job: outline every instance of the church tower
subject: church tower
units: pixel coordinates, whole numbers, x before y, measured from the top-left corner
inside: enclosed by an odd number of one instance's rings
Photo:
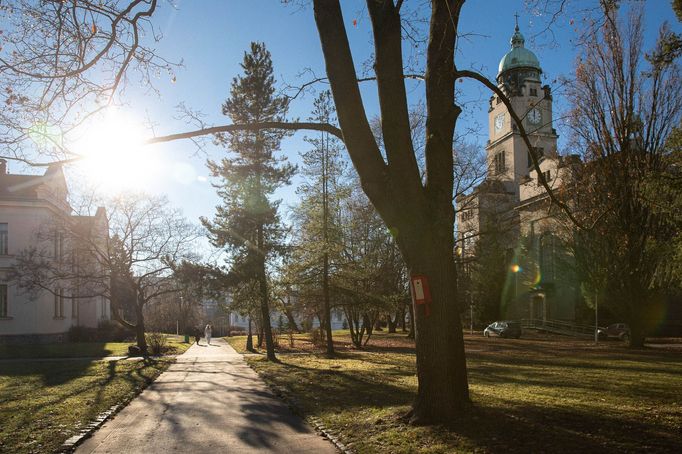
[[[499,64],[497,79],[498,87],[509,97],[514,110],[522,120],[537,155],[541,159],[557,156],[556,144],[558,136],[552,126],[552,99],[551,90],[548,85],[542,86],[540,76],[542,72],[538,59],[533,52],[524,47],[525,39],[519,30],[518,21],[511,39],[511,50],[504,55]],[[532,163],[526,146],[506,107],[495,94],[490,100],[489,113],[489,139],[486,147],[488,170],[488,179],[497,180],[503,183],[507,191],[519,196],[519,184],[528,180]]]

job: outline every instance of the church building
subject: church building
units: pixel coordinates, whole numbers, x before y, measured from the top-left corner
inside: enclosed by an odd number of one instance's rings
[[[487,173],[484,181],[469,194],[457,198],[458,254],[463,265],[475,259],[477,251],[486,247],[486,240],[493,235],[503,239],[506,250],[504,258],[509,269],[506,301],[502,302],[501,318],[575,321],[579,289],[566,271],[570,257],[561,246],[558,208],[550,203],[547,193],[540,184],[528,148],[506,106],[497,95],[490,97],[488,116],[488,140],[486,146]],[[522,121],[544,176],[550,187],[558,189],[567,178],[571,169],[580,160],[575,156],[561,156],[557,149],[558,136],[553,126],[552,88],[541,80],[542,70],[539,60],[533,52],[525,47],[525,40],[517,24],[511,39],[511,48],[501,59],[496,80],[499,87],[508,97],[515,112]]]

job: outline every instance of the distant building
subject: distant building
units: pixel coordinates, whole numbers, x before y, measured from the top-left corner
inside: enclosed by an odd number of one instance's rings
[[[111,315],[109,302],[101,297],[79,298],[73,289],[74,285],[64,285],[65,290],[57,287],[51,292],[43,291],[37,294],[28,294],[8,280],[18,254],[26,248],[33,246],[49,251],[53,260],[76,262],[79,254],[86,259],[87,251],[73,251],[68,234],[56,231],[56,226],[66,221],[72,231],[94,235],[96,241],[106,244],[108,237],[108,222],[105,210],[100,207],[94,216],[72,216],[72,209],[67,200],[68,191],[63,171],[60,165],[51,165],[43,175],[21,175],[8,173],[6,160],[0,160],[0,343],[32,341],[64,341],[64,334],[73,326],[96,327],[103,321],[109,321]],[[38,236],[39,232],[49,230],[53,224],[56,232],[48,239]]]
[[[231,329],[244,330],[248,330],[249,317],[235,312],[229,312],[228,317],[228,325]],[[291,314],[299,329],[319,328],[320,323],[317,317],[307,317],[294,311],[295,312]],[[270,322],[273,329],[279,329],[286,330],[289,324],[287,315],[284,312],[271,308]],[[331,324],[332,330],[347,329],[348,326],[343,311],[336,309],[332,309],[331,314]],[[288,297],[288,304],[295,306],[297,295],[291,294]],[[255,323],[251,327],[255,332]]]
[[[559,272],[559,262],[567,257],[557,239],[558,226],[556,217],[549,212],[549,199],[545,190],[540,184],[527,147],[505,104],[496,96],[491,96],[489,106],[489,138],[486,149],[488,171],[485,180],[469,194],[457,198],[458,222],[458,256],[465,272],[470,262],[475,259],[476,250],[486,246],[486,239],[493,233],[503,238],[509,248],[506,259],[510,266],[511,295],[505,304],[502,317],[515,318],[574,320],[580,296],[575,282]],[[576,156],[561,156],[557,151],[557,134],[553,126],[553,116],[551,86],[541,83],[542,68],[535,54],[525,47],[525,40],[517,25],[511,39],[511,48],[500,61],[497,82],[499,88],[509,97],[514,111],[522,120],[540,164],[540,169],[551,188],[558,189],[565,183],[573,165],[580,161]],[[519,255],[522,247],[524,256],[522,264]]]

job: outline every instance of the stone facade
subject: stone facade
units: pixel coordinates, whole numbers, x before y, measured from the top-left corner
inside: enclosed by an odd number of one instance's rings
[[[570,321],[574,320],[579,291],[569,272],[571,258],[563,246],[562,232],[566,231],[560,223],[556,208],[551,205],[545,190],[540,184],[527,147],[505,104],[496,96],[491,96],[489,106],[489,139],[486,145],[487,173],[484,181],[469,194],[457,198],[458,254],[463,264],[476,260],[476,248],[485,247],[486,236],[494,232],[508,247],[506,258],[510,270],[508,280],[512,283],[513,295],[503,305],[506,318],[556,319]],[[497,80],[498,86],[509,98],[514,111],[522,121],[546,180],[553,189],[561,188],[577,161],[575,157],[560,155],[557,150],[558,135],[553,127],[553,115],[551,87],[541,83],[542,70],[536,56],[524,47],[525,41],[517,26],[511,40],[512,49],[501,59]]]
[[[86,229],[105,245],[108,237],[108,222],[104,208],[98,208],[96,216],[73,216],[67,198],[68,192],[62,166],[50,166],[44,175],[20,175],[7,173],[7,163],[0,159],[0,342],[8,343],[65,340],[64,334],[73,326],[97,327],[99,323],[110,319],[109,302],[102,298],[74,298],[69,294],[48,292],[30,293],[18,287],[10,278],[17,255],[30,246],[54,252],[55,261],[71,255],[69,235],[54,234],[50,240],[37,234],[65,221],[75,231]]]

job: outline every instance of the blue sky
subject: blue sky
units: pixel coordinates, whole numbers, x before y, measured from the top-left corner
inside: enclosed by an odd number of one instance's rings
[[[156,135],[162,135],[193,129],[191,125],[175,119],[175,106],[182,102],[205,115],[206,124],[225,124],[228,119],[220,114],[220,105],[228,95],[230,80],[240,72],[239,64],[251,41],[264,41],[271,52],[278,82],[294,85],[307,79],[299,74],[308,67],[319,75],[324,73],[323,59],[311,9],[284,5],[278,0],[178,0],[176,9],[163,2],[153,24],[164,36],[155,46],[159,54],[170,60],[184,62],[184,67],[177,71],[175,83],[168,74],[161,74],[154,84],[159,94],[137,84],[133,76],[122,95],[127,115],[141,120],[152,119]],[[571,13],[562,16],[553,28],[554,36],[544,35],[532,39],[544,26],[545,17],[534,15],[525,9],[523,0],[471,0],[464,5],[460,30],[476,34],[460,41],[458,66],[480,68],[490,79],[495,77],[499,60],[509,50],[509,39],[514,29],[514,13],[518,11],[521,30],[526,37],[526,46],[536,53],[544,70],[545,82],[550,84],[561,75],[570,75],[575,57],[574,36]],[[153,146],[150,152],[160,161],[150,171],[144,190],[151,193],[165,194],[194,221],[200,216],[211,217],[218,199],[206,178],[205,155],[199,154],[190,140]],[[369,21],[362,0],[342,1],[347,28],[357,67],[371,55],[372,49]],[[481,101],[468,104],[465,117],[458,127],[481,125],[481,136],[470,136],[470,141],[483,144],[486,139],[488,93],[479,86],[468,82],[461,84],[465,99]],[[647,3],[647,35],[652,43],[659,24],[666,18],[679,30],[668,1],[652,0]],[[282,143],[282,153],[294,162],[299,162],[298,153],[307,146],[300,133]],[[313,95],[293,103],[290,113],[292,117],[307,118]],[[363,96],[370,116],[376,112],[376,95],[371,83],[363,86]],[[295,201],[295,185],[278,193],[288,204]],[[410,81],[411,97],[416,101],[424,87]],[[218,158],[223,152],[208,143],[209,157]],[[560,96],[555,96],[555,110],[566,103]],[[572,2],[582,7],[587,2]]]

